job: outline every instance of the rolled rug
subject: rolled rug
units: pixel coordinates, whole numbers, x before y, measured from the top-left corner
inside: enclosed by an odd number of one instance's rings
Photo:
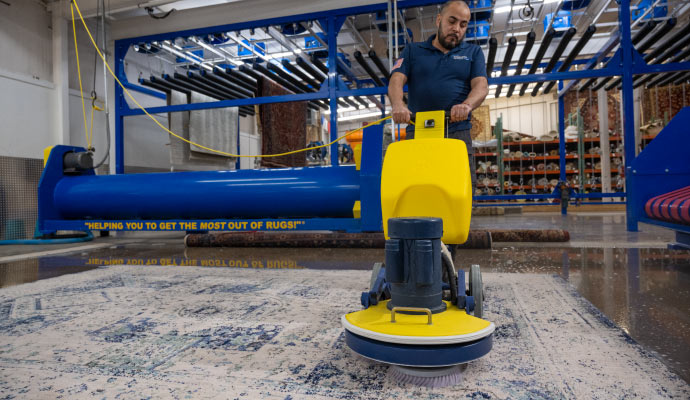
[[[544,163],[540,163],[536,165],[537,170],[540,171],[544,171],[545,167],[545,164]]]
[[[529,157],[533,158],[537,156],[536,152],[531,152],[527,155],[529,155]]]

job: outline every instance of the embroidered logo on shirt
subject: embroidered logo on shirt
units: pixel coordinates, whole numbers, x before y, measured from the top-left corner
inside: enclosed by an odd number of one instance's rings
[[[467,56],[463,56],[455,55],[453,57],[454,60],[468,60],[469,62],[469,58]]]
[[[404,58],[399,58],[395,63],[392,69],[394,69],[393,70],[398,68],[401,67],[402,64],[404,60]]]

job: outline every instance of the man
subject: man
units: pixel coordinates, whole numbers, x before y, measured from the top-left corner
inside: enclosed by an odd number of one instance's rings
[[[448,127],[448,137],[463,140],[467,146],[473,187],[475,187],[476,175],[472,144],[470,133],[471,125],[471,112],[481,104],[488,93],[488,84],[484,57],[480,47],[463,41],[471,17],[469,7],[463,0],[453,0],[445,3],[436,18],[437,34],[432,36],[425,42],[408,44],[394,65],[389,83],[388,94],[392,104],[392,115],[395,123],[408,123],[412,113],[423,111],[444,110],[450,112],[450,123]],[[409,98],[409,108],[403,103],[403,86],[408,84]],[[414,138],[414,127],[407,126],[407,138]]]

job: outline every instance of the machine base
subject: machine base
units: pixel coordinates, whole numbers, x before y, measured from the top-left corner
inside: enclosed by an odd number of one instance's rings
[[[465,363],[482,357],[491,351],[493,340],[493,334],[475,341],[448,345],[409,345],[381,342],[352,333],[346,329],[345,338],[347,345],[355,352],[367,358],[385,363],[413,367],[441,367]]]

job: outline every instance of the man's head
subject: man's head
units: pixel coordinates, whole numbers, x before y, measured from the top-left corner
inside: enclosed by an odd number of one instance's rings
[[[448,50],[452,49],[460,44],[464,38],[471,15],[469,7],[463,0],[451,0],[442,5],[440,12],[437,16],[436,23],[438,29],[437,38],[442,47]]]

